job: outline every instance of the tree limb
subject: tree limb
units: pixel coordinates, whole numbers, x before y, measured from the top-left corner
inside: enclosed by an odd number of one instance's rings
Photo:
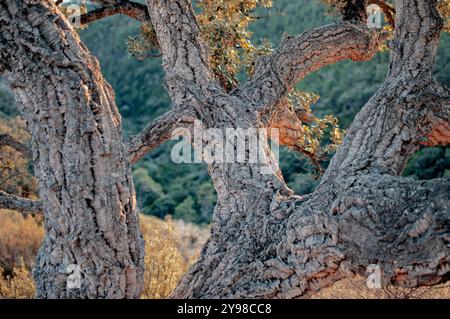
[[[171,138],[171,135],[174,130],[181,128],[185,128],[192,127],[194,123],[195,117],[192,111],[175,109],[166,113],[153,121],[138,135],[132,138],[130,142],[127,146],[130,162],[133,164],[139,160],[147,153]]]
[[[0,134],[0,146],[6,145],[10,147],[11,147],[22,154],[26,159],[31,160],[33,159],[33,157],[31,149],[26,145],[16,140],[11,136],[8,134]]]
[[[450,179],[446,178],[423,181],[389,175],[367,174],[341,185],[342,191],[339,197],[331,206],[332,213],[339,215],[338,230],[341,234],[340,245],[345,248],[346,254],[352,261],[352,269],[358,269],[361,265],[377,264],[382,268],[384,284],[388,283],[408,287],[415,287],[425,285],[433,285],[447,281],[450,277],[450,256],[448,251],[450,224]],[[351,186],[346,190],[346,184]]]
[[[396,0],[396,26],[392,43],[390,43],[390,63],[389,76],[394,77],[402,74],[406,77],[411,78],[415,77],[419,73],[424,72],[431,74],[435,62],[441,31],[443,27],[443,20],[437,9],[436,0],[425,1],[421,0],[416,2],[412,1],[403,1]],[[417,61],[421,61],[418,65]]]
[[[435,13],[436,0],[396,0],[397,13],[395,38],[392,44],[390,73],[385,82],[358,114],[316,190],[308,196],[291,195],[274,168],[271,174],[262,174],[256,164],[213,164],[208,167],[218,195],[218,203],[215,209],[210,237],[198,261],[189,271],[171,295],[177,298],[290,298],[307,297],[339,280],[364,271],[373,263],[381,268],[383,285],[392,284],[411,287],[437,284],[450,278],[450,257],[448,248],[450,233],[450,182],[449,178],[426,181],[417,181],[399,176],[411,155],[416,151],[422,138],[432,131],[433,116],[439,104],[435,94],[429,94],[429,88],[435,84],[431,76],[439,39],[440,18]],[[344,23],[336,27],[344,32],[335,34],[331,26],[323,27],[322,32],[307,32],[295,38],[285,38],[278,50],[261,62],[254,76],[235,91],[233,98],[246,101],[241,108],[250,103],[257,107],[276,106],[285,91],[310,70],[346,57],[346,48],[350,46],[356,59],[363,59],[374,52],[378,40],[374,40],[370,30]],[[242,111],[232,124],[242,128],[252,120]],[[330,35],[330,42],[324,41],[323,30]],[[299,38],[308,40],[305,44]]]
[[[257,63],[255,72],[250,79],[242,84],[232,94],[243,97],[258,108],[263,108],[272,106],[292,87],[301,79],[312,72],[330,64],[347,59],[355,61],[361,61],[370,60],[386,36],[377,30],[372,30],[362,25],[357,25],[350,23],[341,23],[321,27],[308,31],[294,37],[285,35],[277,49],[269,56],[261,58]]]
[[[151,0],[147,0],[148,7],[151,8],[150,13],[151,21],[156,33],[162,54],[163,67],[165,72],[165,80],[168,91],[174,105],[183,105],[190,104],[195,97],[187,91],[192,90],[196,90],[196,95],[205,93],[205,88],[209,86],[214,77],[209,65],[209,57],[207,47],[202,38],[190,0],[175,0],[169,1]]]
[[[336,182],[333,187],[324,185],[316,190],[312,197],[291,214],[287,223],[286,237],[278,246],[279,257],[265,264],[271,267],[264,272],[281,275],[288,269],[292,269],[290,277],[280,279],[280,297],[307,297],[317,290],[330,285],[336,280],[351,276],[356,273],[364,275],[368,265],[375,265],[381,268],[380,285],[386,286],[391,284],[406,287],[414,287],[439,284],[448,280],[450,276],[448,245],[448,236],[450,220],[450,182],[449,178],[426,181],[418,181],[408,178],[379,174],[365,174]],[[329,206],[327,198],[334,198],[328,210],[319,208]],[[300,286],[292,277],[300,277]]]
[[[41,201],[37,201],[24,198],[9,194],[1,190],[0,191],[0,208],[5,209],[9,209],[18,211],[24,214],[26,213],[31,214],[42,213],[43,207]]]
[[[149,22],[149,16],[148,11],[146,6],[142,4],[130,1],[118,1],[120,2],[107,3],[102,7],[88,12],[84,14],[80,15],[79,20],[82,25],[85,25],[94,22],[103,18],[118,14],[126,15],[132,18],[141,22]]]

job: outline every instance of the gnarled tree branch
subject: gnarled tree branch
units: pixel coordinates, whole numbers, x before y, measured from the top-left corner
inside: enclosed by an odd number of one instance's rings
[[[130,17],[141,22],[149,22],[150,19],[147,8],[145,5],[136,2],[128,1],[119,1],[117,2],[105,3],[103,7],[90,11],[84,14],[80,15],[79,20],[82,25],[85,25],[94,22],[103,18],[118,14],[122,14]]]
[[[425,285],[432,285],[447,281],[450,277],[450,255],[448,251],[449,240],[448,235],[450,224],[450,178],[445,178],[426,181],[419,181],[409,178],[375,174],[360,175],[356,180],[343,184],[343,189],[338,200],[333,203],[331,209],[333,214],[340,215],[338,230],[341,234],[340,243],[345,249],[346,255],[351,261],[351,268],[356,270],[367,264],[378,264],[383,271],[381,279],[383,284],[393,284],[406,287],[415,287]],[[351,185],[347,190],[345,185]]]
[[[11,136],[8,134],[0,134],[0,147],[4,145],[11,147],[22,154],[26,159],[31,160],[33,156],[32,153],[31,149],[26,145],[21,142],[16,140]]]
[[[195,119],[193,112],[186,110],[175,109],[166,113],[152,122],[138,135],[133,137],[127,147],[130,161],[133,165],[147,153],[171,138],[172,133],[175,129],[192,127]]]
[[[24,214],[27,213],[31,214],[42,213],[43,209],[42,201],[37,201],[24,198],[9,194],[1,190],[0,191],[0,208],[7,209],[16,210]]]
[[[243,97],[258,108],[264,108],[272,106],[292,87],[300,80],[310,73],[330,64],[347,59],[358,61],[370,60],[377,51],[386,36],[378,30],[370,29],[363,25],[345,22],[338,24],[329,25],[310,30],[294,37],[285,35],[278,48],[269,57],[263,57],[258,61],[254,75],[247,81],[238,87],[232,94]]]

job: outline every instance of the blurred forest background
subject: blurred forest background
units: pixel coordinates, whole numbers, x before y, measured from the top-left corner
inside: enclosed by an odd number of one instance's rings
[[[149,154],[134,167],[134,178],[139,206],[143,215],[143,225],[148,247],[152,246],[147,262],[170,269],[158,273],[175,273],[169,279],[153,278],[153,273],[148,273],[146,281],[166,283],[167,287],[159,289],[150,284],[146,297],[164,297],[196,256],[208,233],[207,226],[210,222],[216,199],[213,186],[203,164],[174,164],[169,156],[172,143],[167,143]],[[126,17],[114,16],[97,22],[79,31],[82,40],[99,60],[104,75],[116,92],[116,100],[123,118],[124,135],[128,137],[138,133],[145,125],[168,110],[170,101],[164,87],[160,58],[137,59],[129,53],[129,43],[136,39],[141,31],[138,23]],[[318,94],[321,98],[312,107],[313,114],[320,116],[331,114],[337,117],[341,128],[347,128],[356,114],[382,83],[387,73],[389,53],[383,52],[376,55],[371,61],[365,62],[344,61],[322,69],[309,76],[298,85],[299,89]],[[258,9],[257,14],[260,18],[249,26],[255,42],[278,44],[284,32],[294,35],[311,28],[333,22],[335,18],[327,13],[326,7],[315,0],[275,0],[272,7]],[[0,213],[0,266],[6,275],[11,275],[16,266],[16,276],[29,276],[28,269],[32,263],[42,235],[42,220],[38,217],[23,218],[6,211]],[[36,198],[36,180],[31,176],[32,167],[11,149],[3,148],[0,153],[0,189],[23,197]],[[298,194],[310,193],[318,183],[314,166],[303,155],[283,148],[280,153],[280,163],[284,177],[290,187]],[[412,157],[403,175],[427,179],[450,175],[450,147],[422,148]],[[24,141],[29,138],[14,102],[14,97],[8,87],[0,79],[0,133],[7,133]],[[450,36],[443,33],[434,76],[442,83],[450,85]],[[11,286],[11,282],[2,284],[0,279],[0,294],[16,289],[17,296],[32,296],[32,282],[20,287]],[[165,219],[164,223],[154,217]],[[327,160],[321,164],[326,168]],[[164,254],[156,256],[158,250]]]

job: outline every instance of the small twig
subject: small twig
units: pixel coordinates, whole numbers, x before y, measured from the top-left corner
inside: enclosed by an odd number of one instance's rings
[[[8,134],[0,134],[0,146],[6,145],[10,147],[11,147],[25,156],[28,160],[32,160],[32,152],[30,148],[26,145],[16,140],[11,136]]]
[[[20,176],[26,174],[26,172],[18,172],[20,173],[12,174],[7,177],[2,181],[0,182],[0,186],[2,186],[9,180],[15,177]]]

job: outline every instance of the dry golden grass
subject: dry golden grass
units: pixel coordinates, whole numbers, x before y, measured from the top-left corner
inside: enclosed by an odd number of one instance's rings
[[[204,228],[178,220],[174,222],[170,217],[163,220],[150,216],[140,216],[141,226],[146,245],[144,289],[142,297],[144,299],[166,298],[177,284],[183,275],[197,258],[199,254],[200,249],[208,237],[209,231]]]
[[[209,230],[187,223],[170,219],[163,220],[148,216],[141,216],[141,225],[143,234],[146,241],[146,248],[144,288],[142,298],[146,299],[163,298],[167,297],[179,281],[184,273],[196,259],[202,246],[208,237]],[[37,249],[42,239],[43,233],[42,221],[38,218],[24,218],[16,212],[0,210],[0,298],[34,298],[34,284],[30,272]],[[312,298],[333,299],[358,299],[413,298],[450,298],[450,288],[448,284],[430,288],[404,289],[390,287],[386,289],[368,289],[364,278],[356,277],[349,279],[343,280],[320,292]]]
[[[35,292],[35,285],[29,270],[27,266],[22,261],[19,265],[14,267],[11,274],[6,276],[0,276],[0,299],[4,298],[23,299],[29,299],[34,298]],[[0,267],[0,274],[3,273],[3,269]]]
[[[393,287],[391,286],[385,288],[379,289],[368,288],[366,284],[366,278],[359,276],[356,277],[342,280],[336,283],[332,286],[322,290],[311,298],[316,299],[450,299],[450,286],[447,284],[440,285],[432,287],[408,288]]]
[[[0,209],[0,266],[4,271],[9,272],[15,267],[20,266],[20,261],[22,260],[25,266],[31,268],[33,264],[37,251],[44,235],[44,230],[42,224],[42,218],[29,216],[24,217],[15,211],[3,210]]]
[[[183,274],[187,270],[188,266],[177,247],[178,238],[173,222],[169,219],[163,221],[153,217],[141,216],[141,222],[143,235],[146,242],[145,251],[146,249],[145,266],[143,299],[149,299],[164,298],[168,296]]]
[[[35,199],[37,196],[36,192],[37,188],[37,181],[30,172],[29,162],[22,154],[7,146],[2,146],[0,149],[0,189],[8,193],[17,195],[23,197]],[[18,140],[27,144],[30,138],[25,128],[25,122],[17,116],[16,118],[4,120],[5,119],[0,119],[0,133],[5,134],[9,134]]]
[[[201,249],[209,237],[210,232],[210,228],[200,227],[191,223],[186,222],[182,220],[173,220],[178,239],[177,243],[177,247],[184,259],[187,264],[193,264],[197,259],[200,253]]]

